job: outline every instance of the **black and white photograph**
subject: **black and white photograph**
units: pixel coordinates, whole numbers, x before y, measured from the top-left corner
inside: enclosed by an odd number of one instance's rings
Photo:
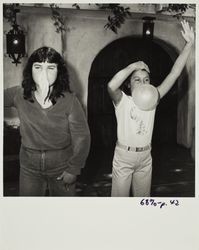
[[[195,32],[195,4],[181,4],[16,4],[3,4],[4,16],[4,117],[4,196],[46,196],[143,197],[195,197],[195,54],[194,50]]]
[[[198,208],[197,189],[197,83],[197,55],[197,24],[196,19],[198,7],[196,3],[161,3],[137,2],[103,3],[70,3],[64,2],[46,3],[24,2],[13,3],[4,1],[1,5],[2,11],[2,128],[2,191],[0,215],[3,219],[3,250],[36,250],[67,249],[66,233],[69,238],[68,248],[72,250],[86,249],[107,250],[153,249],[198,250],[199,244],[195,227],[198,220],[195,216],[194,203]],[[32,234],[38,220],[41,227],[35,236],[46,229],[45,235],[34,242]],[[161,246],[163,234],[167,234],[169,240]],[[19,234],[24,234],[23,243],[20,239]],[[159,240],[152,241],[152,235]],[[16,228],[20,229],[15,236]],[[182,227],[187,229],[181,233]],[[13,243],[8,241],[13,237]],[[160,228],[164,228],[161,235]],[[53,240],[55,230],[57,234]],[[188,218],[186,214],[193,215]],[[32,245],[28,247],[29,241]]]

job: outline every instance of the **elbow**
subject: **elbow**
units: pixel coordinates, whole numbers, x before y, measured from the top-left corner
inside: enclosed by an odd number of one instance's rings
[[[110,83],[110,81],[107,86],[107,90],[109,94],[112,90]]]
[[[88,155],[90,151],[91,143],[91,139],[90,132],[88,135],[87,133],[78,145],[78,148],[79,146],[82,150],[81,149],[82,157],[83,155],[85,159]]]
[[[88,152],[90,150],[91,142],[91,135],[89,130],[88,129],[87,133],[85,133],[82,139],[82,143],[83,147],[87,148]]]
[[[112,82],[109,82],[107,88],[108,93],[111,95],[115,90],[111,83]]]
[[[84,134],[76,136],[73,136],[72,139],[72,143],[74,151],[74,152],[78,153],[79,152],[80,154],[80,151],[82,155],[87,155],[90,149],[91,142],[91,138],[90,133],[84,133]]]
[[[88,148],[90,149],[91,141],[91,136],[90,132],[88,132],[85,137],[85,139],[87,147]]]

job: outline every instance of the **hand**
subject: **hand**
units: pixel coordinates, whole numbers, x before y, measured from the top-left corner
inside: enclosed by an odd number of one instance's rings
[[[190,27],[188,22],[184,20],[182,21],[181,22],[183,30],[181,30],[181,33],[186,42],[192,44],[194,43],[194,34],[193,27]]]
[[[4,119],[5,123],[7,126],[11,126],[12,128],[17,129],[20,125],[20,121],[18,117],[13,117],[15,118],[6,118]]]
[[[146,64],[142,61],[138,61],[136,62],[131,64],[133,68],[133,70],[143,70],[143,69],[147,71],[149,74],[150,72],[148,65]]]
[[[64,171],[58,178],[57,176],[57,180],[62,180],[64,183],[67,189],[68,188],[69,188],[70,185],[76,182],[76,175],[71,174],[66,171]]]

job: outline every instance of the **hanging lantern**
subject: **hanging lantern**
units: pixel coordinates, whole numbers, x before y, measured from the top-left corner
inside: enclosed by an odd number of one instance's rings
[[[14,19],[13,23],[12,28],[6,35],[7,55],[8,53],[9,57],[13,59],[12,63],[15,63],[16,65],[20,63],[20,59],[25,56],[25,36],[23,31],[17,23],[16,20],[16,13],[20,11],[18,10],[14,10]]]
[[[25,56],[25,36],[22,30],[19,29],[19,25],[15,24],[14,23],[12,31],[11,29],[6,36],[7,50],[7,54],[10,55],[8,56],[14,60],[11,62],[16,64],[16,67],[18,63],[22,63],[20,61],[21,58]]]
[[[155,19],[155,17],[143,17],[142,19],[144,20],[143,27],[143,38],[148,39],[153,39],[154,25],[153,19],[154,21]]]

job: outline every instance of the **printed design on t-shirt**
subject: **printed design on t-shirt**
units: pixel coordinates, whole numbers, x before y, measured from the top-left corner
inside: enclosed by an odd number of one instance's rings
[[[146,126],[143,120],[139,116],[136,112],[136,107],[132,107],[130,111],[130,115],[131,119],[135,121],[137,126],[136,133],[136,134],[141,135],[145,135],[147,132]]]

